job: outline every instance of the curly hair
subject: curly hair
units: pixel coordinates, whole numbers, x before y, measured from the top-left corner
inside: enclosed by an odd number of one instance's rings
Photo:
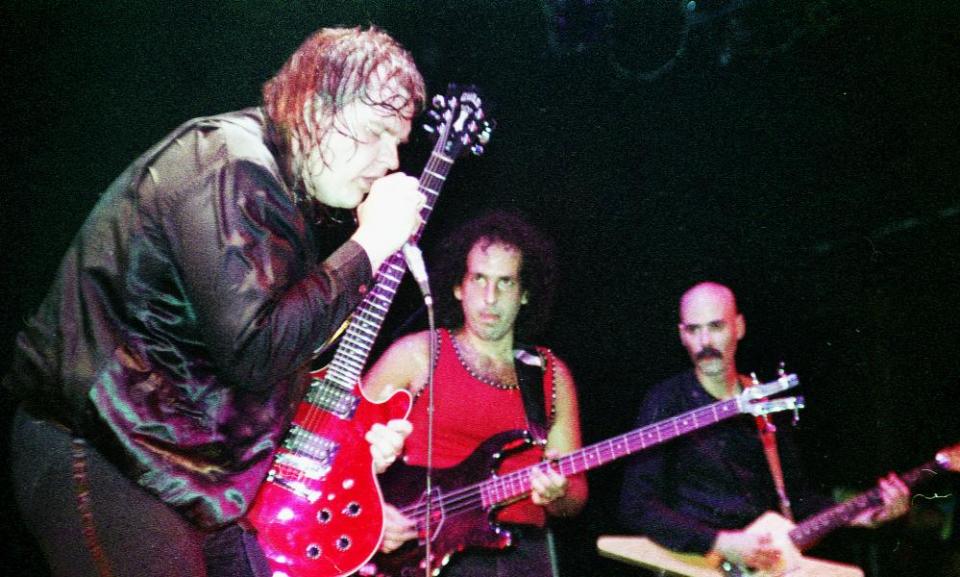
[[[277,74],[262,86],[263,108],[279,134],[279,145],[290,152],[294,139],[300,143],[300,151],[305,152],[318,147],[344,106],[357,99],[369,105],[388,108],[411,118],[419,112],[425,100],[424,81],[409,52],[385,32],[375,27],[364,30],[357,28],[324,28],[314,33],[292,54]],[[394,82],[405,94],[404,98],[392,93],[387,100],[374,100],[379,95],[371,89]],[[326,112],[318,118],[313,112],[318,105]]]
[[[515,323],[515,336],[519,342],[527,342],[541,331],[548,322],[553,301],[556,270],[553,243],[543,235],[518,212],[503,210],[493,210],[467,222],[447,236],[436,248],[437,255],[432,272],[432,287],[434,294],[438,295],[437,312],[440,324],[452,328],[459,328],[465,323],[461,302],[453,298],[453,288],[462,282],[465,275],[468,254],[477,243],[487,246],[494,244],[503,244],[517,249],[521,253],[520,288],[527,293],[528,303],[522,307]]]

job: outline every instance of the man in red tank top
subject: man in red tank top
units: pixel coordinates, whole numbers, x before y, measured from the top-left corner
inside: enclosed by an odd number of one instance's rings
[[[512,430],[526,430],[541,438],[547,459],[577,450],[581,444],[576,392],[570,370],[548,348],[521,348],[516,341],[528,338],[545,324],[551,299],[554,267],[551,245],[516,213],[495,211],[472,221],[450,235],[440,247],[440,259],[432,270],[441,328],[436,334],[437,354],[434,374],[432,439],[428,438],[431,393],[425,389],[431,369],[431,332],[425,331],[406,336],[392,345],[364,378],[364,393],[375,399],[395,388],[407,389],[416,396],[410,418],[414,428],[405,446],[403,464],[424,468],[430,460],[437,473],[467,466],[471,457],[491,448],[482,444],[492,436]],[[553,575],[556,570],[545,529],[548,516],[571,516],[580,512],[587,498],[587,483],[583,474],[567,478],[552,468],[529,470],[529,496],[499,510],[495,520],[512,530],[513,546],[502,551],[470,547],[454,556],[443,570],[444,577],[464,576]],[[388,554],[419,534],[413,509],[388,506],[383,551]],[[443,530],[453,532],[464,528],[466,514],[458,517],[453,506],[444,509]],[[524,451],[516,460],[529,464],[538,460],[538,451]],[[446,556],[444,538],[438,538],[432,555]],[[521,385],[525,388],[538,398],[525,404]],[[482,481],[491,473],[481,470],[470,482]],[[383,484],[388,497],[391,493],[389,481]],[[512,467],[505,461],[501,472]],[[530,404],[542,406],[538,412]]]

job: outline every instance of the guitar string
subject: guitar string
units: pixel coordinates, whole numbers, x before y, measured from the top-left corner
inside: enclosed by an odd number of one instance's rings
[[[628,433],[590,445],[556,461],[563,474],[570,474],[591,468],[587,462],[586,454],[596,454],[600,464],[656,445],[701,428],[744,413],[740,408],[740,397],[718,402],[683,413],[664,422],[656,423]],[[477,508],[476,498],[482,499],[478,508],[483,509],[484,486],[494,487],[485,494],[497,497],[497,491],[505,491],[518,486],[522,491],[515,489],[511,497],[516,497],[529,491],[529,472],[535,467],[543,469],[549,464],[540,463],[494,479],[490,479],[454,491],[443,497],[440,502],[442,510],[452,515]],[[401,509],[404,513],[417,519],[418,526],[426,506],[422,500]],[[656,431],[657,436],[653,443],[645,444],[644,438],[652,435],[651,431]],[[583,469],[576,469],[575,463],[578,458],[584,462]],[[626,451],[616,448],[618,442],[626,446]],[[692,428],[687,424],[687,420],[692,421]],[[502,498],[493,502],[499,503]]]
[[[725,405],[737,405],[737,399],[722,401],[681,414],[663,423],[658,423],[588,446],[558,460],[558,466],[563,474],[570,474],[589,469],[585,455],[589,453],[595,453],[600,464],[607,462],[613,458],[626,455],[661,443],[681,435],[739,414],[739,410],[731,411],[725,406],[722,413],[716,410]],[[439,509],[446,514],[453,515],[472,510],[485,508],[482,504],[485,486],[493,487],[487,495],[519,486],[525,490],[516,492],[513,497],[521,495],[529,491],[529,474],[533,468],[545,469],[550,463],[539,463],[511,473],[458,489],[446,495],[440,500]],[[422,500],[401,509],[404,514],[416,519],[419,529],[426,506]],[[651,444],[644,444],[644,437],[650,435],[651,428],[657,432],[657,439]],[[693,420],[694,426],[689,429],[680,429],[683,420]],[[577,470],[574,463],[578,459],[584,461],[584,468]],[[626,451],[616,448],[618,442],[626,447]],[[709,421],[702,424],[698,422],[698,418]],[[712,420],[706,418],[713,414]]]
[[[368,312],[369,306],[364,308],[351,323],[350,327],[344,337],[344,344],[349,350],[338,350],[325,378],[332,378],[357,383],[360,377],[354,378],[350,362],[358,363],[352,352],[361,351],[365,356],[369,349],[367,343],[354,335],[371,326],[375,327],[374,338],[379,329],[381,319],[372,318]],[[395,254],[379,269],[374,288],[368,302],[385,309],[389,307],[401,281],[391,279],[382,271],[388,271],[392,268],[400,268],[402,277],[404,262]],[[302,426],[310,431],[316,430],[321,422],[332,418],[329,411],[310,403],[301,422]],[[442,184],[441,180],[426,173],[427,178],[423,178],[420,188],[434,203],[438,195],[430,190],[439,190],[438,184]],[[292,452],[297,455],[303,454],[312,442],[309,438],[304,445],[298,445]],[[440,161],[428,163],[426,170],[437,170],[440,166]],[[306,475],[298,471],[294,478],[301,483]],[[432,211],[433,206],[428,202],[424,209]],[[335,379],[333,386],[340,386]]]
[[[563,473],[568,474],[578,472],[576,468],[567,470],[567,465],[573,466],[573,462],[579,459],[587,463],[587,454],[596,453],[601,461],[624,452],[615,448],[619,442],[627,446],[627,453],[635,451],[637,441],[642,449],[672,438],[678,433],[679,429],[676,422],[687,418],[697,421],[697,413],[711,413],[713,408],[712,404],[678,416],[665,423],[658,423],[581,449],[570,455],[562,457],[558,461],[559,467]],[[460,493],[472,492],[479,488],[482,492],[483,485],[511,487],[518,484],[524,485],[528,480],[528,473],[534,467],[538,467],[542,470],[546,468],[547,463],[540,463],[505,475],[457,490],[448,494],[447,498],[453,497],[452,501],[444,498],[444,502],[455,502]],[[643,437],[649,435],[650,429],[657,430],[657,442],[644,446]]]
[[[418,188],[427,198],[424,207],[426,215],[414,236],[417,241],[422,235],[427,220],[431,215],[453,161],[443,153],[443,149],[448,140],[453,116],[442,125],[439,137],[432,150],[418,183]],[[302,421],[303,427],[311,431],[316,429],[318,424],[329,417],[329,412],[310,402]],[[381,266],[376,275],[374,288],[371,292],[370,302],[381,297],[380,288],[392,280],[382,278],[387,267]],[[367,314],[367,307],[362,307],[357,320],[372,324],[381,325],[382,321],[372,321]],[[337,371],[336,361],[344,356],[339,348],[332,361],[330,370]],[[303,482],[307,475],[297,468],[294,478],[296,482]],[[393,287],[390,297],[384,299],[389,308],[400,282],[396,281],[397,287]],[[301,456],[304,452],[299,444],[289,451],[296,456]],[[355,325],[351,323],[344,335],[345,339],[351,336],[351,328]],[[394,260],[398,253],[394,253],[387,261]],[[358,382],[359,374],[356,379],[350,378],[350,382]],[[358,327],[353,332],[359,331]],[[324,386],[322,381],[319,386]]]
[[[656,423],[586,447],[557,461],[559,468],[566,474],[579,472],[575,467],[575,461],[580,458],[584,464],[580,471],[590,469],[585,454],[596,453],[599,461],[595,466],[655,445],[701,428],[747,412],[741,408],[740,402],[744,398],[740,396],[692,410],[672,418],[666,422]],[[545,468],[549,463],[540,463],[494,479],[490,479],[454,491],[439,500],[439,508],[446,517],[472,510],[483,509],[484,486],[488,485],[503,490],[517,485],[524,490],[515,492],[510,496],[517,497],[529,491],[529,473],[534,467]],[[416,519],[415,526],[419,529],[426,525],[422,515],[426,506],[422,500],[401,509],[403,513]],[[644,443],[644,437],[651,435],[651,430],[657,431],[656,441],[648,445]],[[616,448],[618,441],[626,446],[626,451]],[[693,428],[683,421],[692,420]],[[495,491],[487,491],[487,495],[496,495]],[[567,464],[572,468],[568,471],[564,469]],[[494,500],[494,505],[504,500]]]
[[[429,211],[427,215],[429,217],[439,193],[434,191],[439,191],[443,183],[442,179],[429,173],[434,172],[440,174],[444,171],[443,164],[453,165],[441,157],[435,149],[426,165],[419,187],[434,203],[424,204]],[[375,281],[375,285],[368,300],[372,302],[380,298],[384,303],[376,303],[383,308],[389,308],[400,282],[392,280],[382,271],[388,270],[392,262],[398,260],[395,252],[378,271]],[[344,337],[347,346],[357,350],[361,346],[354,344],[357,339],[351,340],[352,334],[360,331],[359,322],[376,325],[381,324],[380,320],[371,319],[367,311],[370,307],[362,307],[363,309],[348,329]],[[329,416],[329,412],[311,403],[302,421],[304,427],[310,430],[316,429],[318,424]],[[357,382],[352,376],[340,367],[348,362],[340,360],[346,358],[354,360],[350,355],[338,350],[326,374],[333,372],[335,377],[347,377],[348,381]],[[426,218],[415,236],[419,239],[426,222]],[[299,446],[290,452],[296,455],[302,454]],[[298,481],[303,481],[303,474],[299,472],[296,476]],[[387,289],[392,292],[388,297],[381,294]],[[403,264],[401,257],[399,267]]]
[[[485,493],[496,496],[498,492],[506,491],[514,496],[519,496],[529,491],[529,473],[535,466],[543,470],[548,464],[543,463],[520,470],[494,480],[489,480],[453,493],[456,497],[452,499],[448,496],[442,500],[440,504],[446,515],[451,516],[471,510],[483,509],[484,485],[488,485],[493,488]],[[411,516],[419,520],[423,517],[426,505],[421,502],[403,509],[404,514]],[[592,448],[601,452],[601,461],[607,457],[621,454],[611,447],[603,448]],[[578,455],[569,459],[564,459],[559,462],[562,470],[566,464],[573,466],[573,461],[578,458],[584,459]],[[567,474],[578,472],[576,468],[563,472]],[[521,490],[508,490],[518,486]],[[418,521],[418,528],[424,522]],[[495,503],[504,499],[494,499]]]

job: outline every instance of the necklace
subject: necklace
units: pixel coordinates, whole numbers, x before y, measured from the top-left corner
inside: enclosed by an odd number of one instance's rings
[[[461,349],[459,341],[456,335],[452,332],[450,332],[451,341],[456,355],[460,363],[467,372],[475,379],[495,388],[503,390],[510,390],[519,388],[518,384],[508,384],[481,374],[467,361],[463,352]]]

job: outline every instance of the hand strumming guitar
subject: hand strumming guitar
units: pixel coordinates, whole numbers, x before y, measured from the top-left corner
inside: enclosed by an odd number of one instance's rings
[[[766,570],[775,568],[782,563],[782,555],[780,550],[773,545],[770,534],[753,535],[743,531],[720,531],[711,552],[723,559],[736,564],[740,564]]]
[[[417,533],[414,520],[406,516],[395,507],[385,502],[384,507],[384,536],[380,548],[381,553],[391,553],[400,547],[406,542],[417,537]]]

